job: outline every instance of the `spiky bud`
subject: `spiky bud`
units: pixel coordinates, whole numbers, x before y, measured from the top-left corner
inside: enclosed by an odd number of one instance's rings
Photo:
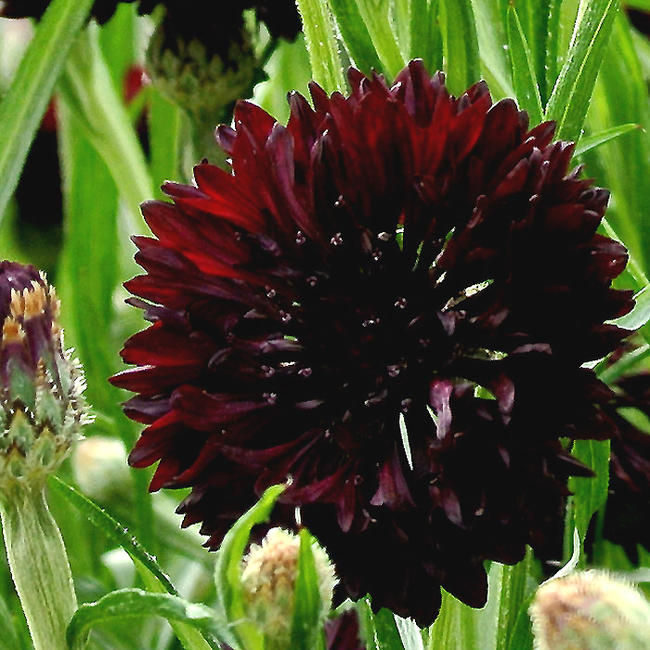
[[[209,126],[210,135],[214,127],[223,117],[224,110],[241,97],[249,94],[254,82],[258,65],[250,40],[248,30],[243,26],[235,25],[229,39],[220,43],[219,50],[213,50],[200,39],[180,33],[174,33],[174,25],[166,19],[157,29],[150,42],[147,54],[147,68],[157,88],[170,99],[186,111],[195,123]]]
[[[69,451],[73,442],[80,437],[80,428],[89,418],[86,404],[82,395],[85,385],[80,366],[63,347],[63,333],[58,323],[59,301],[53,287],[48,284],[45,276],[33,267],[5,261],[0,264],[0,316],[3,322],[0,358],[0,492],[6,492],[16,485],[36,486],[56,470]]]
[[[530,609],[537,650],[641,650],[650,648],[650,605],[640,593],[630,585],[601,571],[585,571],[571,574],[565,577],[552,580],[541,586]]]
[[[294,595],[298,569],[298,561],[300,546],[300,538],[296,535],[280,528],[271,528],[260,545],[253,544],[243,561],[242,574],[242,581],[247,611],[249,616],[275,645],[281,647],[289,641],[294,604]],[[323,619],[331,606],[333,591],[337,581],[334,569],[325,551],[319,546],[313,543],[312,548],[319,589]]]

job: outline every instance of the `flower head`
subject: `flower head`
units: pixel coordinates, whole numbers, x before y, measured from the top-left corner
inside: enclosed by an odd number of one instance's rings
[[[599,571],[589,571],[571,574],[565,577],[547,581],[538,590],[530,610],[537,649],[542,650],[558,650],[601,649],[634,650],[646,647],[650,636],[650,605],[639,591],[625,583]]]
[[[300,539],[295,533],[277,528],[271,528],[260,545],[253,544],[243,562],[241,578],[248,615],[255,621],[267,636],[277,641],[283,640],[287,642],[290,638],[295,589],[298,576],[298,565],[300,546]],[[323,618],[330,609],[334,587],[337,582],[333,567],[323,549],[314,544],[312,548]]]
[[[290,96],[291,117],[286,128],[251,103],[237,104],[234,128],[220,127],[218,139],[232,160],[232,175],[205,163],[195,167],[195,186],[168,183],[164,188],[175,203],[150,202],[142,210],[156,238],[137,237],[138,260],[147,272],[126,284],[154,325],[127,341],[122,358],[138,367],[114,377],[114,383],[139,394],[125,404],[128,416],[147,425],[129,460],[136,467],[160,461],[150,488],[192,486],[192,493],[181,505],[186,524],[201,521],[211,547],[218,545],[227,527],[267,485],[291,480],[273,521],[287,524],[298,505],[303,522],[326,547],[349,596],[372,595],[373,603],[429,624],[438,611],[441,585],[468,604],[479,606],[486,600],[485,558],[513,564],[522,558],[527,543],[542,551],[561,522],[567,475],[590,473],[568,454],[560,438],[605,438],[616,428],[601,407],[613,394],[583,363],[608,353],[628,333],[606,322],[632,309],[631,294],[610,287],[627,262],[624,247],[597,233],[609,195],[568,169],[574,145],[553,141],[551,122],[529,129],[527,116],[509,99],[493,105],[485,83],[476,84],[459,98],[450,97],[441,74],[429,77],[421,62],[413,61],[388,88],[382,78],[350,71],[350,97],[311,86],[314,109],[298,94]]]
[[[63,348],[62,332],[57,323],[59,303],[54,290],[34,267],[5,261],[0,263],[0,317],[2,321],[2,341],[0,355],[0,490],[5,491],[15,485],[40,483],[59,466],[78,437],[81,426],[88,418],[82,394],[85,385],[80,367]]]

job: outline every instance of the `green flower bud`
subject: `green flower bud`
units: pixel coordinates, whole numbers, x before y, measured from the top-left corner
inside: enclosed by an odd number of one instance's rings
[[[247,612],[249,616],[272,642],[273,646],[282,647],[289,642],[294,605],[294,595],[297,576],[300,539],[297,535],[279,528],[271,528],[260,545],[253,544],[243,561],[242,574],[242,581]],[[324,550],[315,543],[312,548],[320,593],[323,619],[330,609],[333,591],[337,581],[333,566]]]
[[[639,591],[622,581],[616,579],[601,571],[587,571],[548,581],[539,588],[529,612],[532,618],[536,647],[540,650],[648,650],[650,646],[650,605]]]
[[[258,63],[251,44],[248,31],[244,25],[235,25],[227,40],[219,42],[219,50],[214,51],[201,39],[174,32],[172,24],[164,20],[150,40],[147,56],[147,69],[155,85],[161,92],[187,112],[195,124],[208,127],[209,133],[223,119],[225,109],[231,106],[238,98],[248,96],[256,79]]]
[[[93,436],[80,441],[75,447],[72,456],[72,467],[75,480],[81,491],[90,498],[103,504],[128,501],[130,497],[132,480],[127,461],[127,451],[123,442],[119,439],[102,436]]]
[[[85,386],[81,367],[63,347],[63,334],[58,324],[59,304],[54,288],[48,285],[45,276],[31,267],[3,261],[0,265],[0,315],[3,319],[0,361],[0,492],[6,492],[18,485],[37,486],[44,483],[47,476],[55,471],[69,452],[73,442],[79,438],[81,426],[90,419],[82,394]]]

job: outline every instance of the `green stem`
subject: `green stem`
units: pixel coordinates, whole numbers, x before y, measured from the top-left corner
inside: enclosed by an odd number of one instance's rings
[[[77,607],[70,568],[64,544],[59,530],[47,506],[44,487],[20,487],[13,488],[10,494],[4,495],[0,507],[6,551],[12,575],[30,631],[35,650],[67,650],[66,637],[66,628]]]
[[[345,84],[341,62],[333,26],[333,21],[328,4],[322,0],[297,0],[297,5],[302,18],[307,48],[309,54],[313,77],[328,93],[345,90]]]
[[[358,0],[357,4],[362,18],[368,30],[371,40],[387,74],[392,78],[404,67],[405,63],[390,22],[389,12],[390,4],[387,0],[379,2],[375,0]]]
[[[145,157],[126,109],[116,90],[99,44],[96,26],[90,25],[81,35],[74,48],[60,83],[60,92],[65,102],[79,120],[86,132],[87,137],[102,157],[111,173],[122,198],[126,201],[133,215],[139,215],[139,204],[153,197],[152,183]],[[142,221],[132,223],[132,231],[142,231]]]

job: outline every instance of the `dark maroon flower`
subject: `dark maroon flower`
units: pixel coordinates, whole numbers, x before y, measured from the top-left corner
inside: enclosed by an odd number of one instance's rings
[[[225,38],[228,42],[231,37],[230,31],[235,30],[242,25],[242,14],[244,10],[254,9],[258,20],[266,24],[272,36],[294,39],[301,28],[300,20],[294,0],[233,0],[227,3],[202,0],[95,0],[92,9],[92,15],[98,22],[103,23],[110,19],[121,3],[137,3],[139,14],[149,14],[159,5],[165,6],[170,22],[175,22],[177,31],[187,36],[190,31],[195,38],[203,35],[202,42],[206,43],[214,42],[215,46]],[[15,18],[33,17],[40,18],[50,4],[50,0],[5,0],[0,10],[0,16]]]
[[[528,543],[542,553],[561,523],[567,476],[590,473],[569,455],[560,439],[609,438],[616,428],[602,408],[613,393],[582,365],[611,351],[628,332],[604,323],[631,310],[631,294],[610,287],[627,262],[624,247],[597,233],[609,195],[569,169],[574,145],[553,141],[553,123],[529,129],[527,116],[509,99],[493,105],[486,85],[479,82],[458,99],[449,96],[441,73],[430,77],[418,60],[398,74],[393,86],[350,70],[351,96],[327,95],[316,84],[311,87],[314,109],[298,94],[290,96],[291,116],[286,128],[251,103],[237,104],[234,128],[220,127],[218,139],[232,160],[232,175],[206,163],[195,167],[196,186],[164,185],[175,204],[150,202],[142,209],[156,238],[137,237],[137,259],[147,272],[126,284],[153,325],[127,341],[122,358],[138,367],[114,377],[114,383],[139,394],[125,404],[128,416],[147,425],[129,460],[138,468],[159,461],[150,489],[191,486],[192,492],[180,507],[186,525],[199,521],[212,549],[265,486],[290,480],[273,523],[286,524],[299,505],[302,521],[326,547],[351,598],[370,593],[374,603],[428,625],[438,613],[441,586],[468,604],[479,607],[486,601],[485,559],[517,563]]]
[[[605,538],[622,546],[633,563],[639,564],[638,544],[650,551],[650,433],[648,429],[650,414],[650,373],[646,372],[625,377],[616,383],[618,393],[610,416],[616,421],[619,432],[611,441],[609,497],[606,504],[603,534]]]

